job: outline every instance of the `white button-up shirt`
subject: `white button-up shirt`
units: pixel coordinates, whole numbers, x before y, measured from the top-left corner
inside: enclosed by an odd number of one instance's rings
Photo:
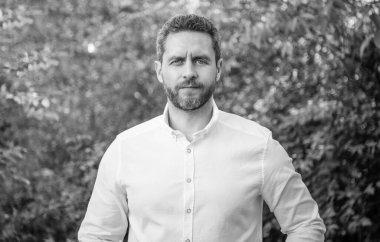
[[[78,236],[80,241],[122,241],[128,228],[128,242],[257,242],[262,241],[262,213],[264,200],[274,213],[281,227],[282,232],[288,234],[287,242],[324,241],[325,226],[318,213],[317,205],[310,195],[299,174],[295,171],[290,158],[280,144],[272,138],[269,130],[252,121],[219,110],[214,102],[212,118],[206,127],[193,135],[193,139],[190,143],[181,132],[171,129],[168,124],[168,112],[167,107],[162,115],[125,131],[117,136],[104,155],[100,164],[94,188],[85,217],[81,225]]]

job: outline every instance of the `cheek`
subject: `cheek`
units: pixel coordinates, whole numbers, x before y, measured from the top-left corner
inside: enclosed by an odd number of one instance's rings
[[[166,84],[168,86],[173,86],[177,83],[180,78],[180,75],[178,73],[170,71],[165,71],[164,73],[163,71],[161,76],[163,80]]]
[[[216,80],[217,72],[216,70],[206,70],[200,74],[204,77],[205,81],[212,82],[214,82]]]

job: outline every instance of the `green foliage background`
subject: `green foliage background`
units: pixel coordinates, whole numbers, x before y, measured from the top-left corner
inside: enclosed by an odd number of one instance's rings
[[[379,1],[329,0],[244,1],[232,0],[211,1],[95,0],[3,0],[0,4],[0,235],[0,241],[75,241],[77,230],[85,211],[101,156],[117,133],[162,113],[165,97],[155,77],[154,70],[156,32],[165,20],[174,14],[194,12],[211,18],[221,31],[225,74],[214,98],[222,109],[257,121],[272,130],[276,139],[286,148],[320,208],[320,213],[327,226],[326,241],[377,241],[380,237],[380,159],[380,7]],[[266,208],[263,225],[264,242],[284,241],[285,237],[278,232],[279,225]]]

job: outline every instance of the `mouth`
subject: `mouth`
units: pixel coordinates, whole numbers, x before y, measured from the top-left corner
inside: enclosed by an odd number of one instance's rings
[[[183,86],[178,89],[178,92],[183,93],[185,95],[194,95],[201,92],[201,90],[202,90],[200,86]]]
[[[201,86],[182,86],[178,89],[184,89],[188,88],[192,89],[201,88]]]

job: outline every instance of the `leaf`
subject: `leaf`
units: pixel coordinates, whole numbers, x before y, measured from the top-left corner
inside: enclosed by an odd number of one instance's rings
[[[368,227],[366,226],[371,226],[372,224],[371,220],[369,218],[365,217],[364,217],[360,219],[360,222],[361,226]]]
[[[360,47],[360,58],[362,58],[365,50],[368,46],[370,42],[374,36],[372,35],[368,35],[370,36],[367,36],[365,40],[362,43]]]
[[[372,195],[375,193],[375,188],[374,190],[373,184],[369,184],[366,188],[364,192],[365,194]]]
[[[288,28],[289,28],[291,32],[294,32],[296,29],[298,22],[297,18],[293,18],[288,24]]]
[[[13,175],[13,178],[17,181],[21,182],[29,186],[31,185],[30,181],[27,179],[23,177],[17,175]]]
[[[334,2],[333,0],[333,6],[338,9],[346,9],[346,7],[343,1],[339,0],[335,0]]]
[[[380,16],[374,13],[370,15],[370,17],[373,22],[378,30],[380,29]]]
[[[380,27],[376,32],[373,38],[374,38],[374,42],[376,47],[379,49],[380,49]]]
[[[315,16],[309,13],[303,13],[302,12],[301,17],[305,19],[312,20],[316,17]]]

